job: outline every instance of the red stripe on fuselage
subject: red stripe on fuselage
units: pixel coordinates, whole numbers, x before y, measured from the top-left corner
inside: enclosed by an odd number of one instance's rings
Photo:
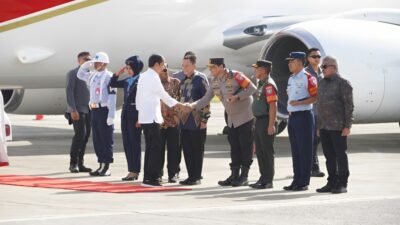
[[[24,16],[43,10],[47,9],[67,3],[74,0],[0,0],[0,23],[20,17]]]

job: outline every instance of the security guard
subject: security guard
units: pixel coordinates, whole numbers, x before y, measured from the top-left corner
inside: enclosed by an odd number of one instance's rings
[[[305,69],[305,71],[309,73],[316,78],[317,82],[317,83],[323,79],[322,72],[321,68],[319,67],[321,56],[321,54],[318,48],[310,48],[307,52],[307,60],[309,64]],[[326,175],[320,170],[318,156],[317,152],[320,139],[317,134],[317,129],[314,130],[313,149],[313,161],[311,173],[311,177],[323,177]],[[317,102],[313,105],[314,122],[316,125],[317,117]]]
[[[200,110],[209,104],[215,94],[220,99],[228,115],[228,123],[230,130],[228,137],[231,150],[231,175],[226,179],[217,183],[222,186],[239,186],[248,185],[248,174],[252,160],[253,132],[253,115],[251,107],[253,100],[252,94],[257,90],[254,85],[243,73],[225,68],[224,58],[211,58],[208,65],[210,70],[214,77],[205,95],[199,100],[189,105],[193,109]],[[242,173],[239,175],[240,169]]]
[[[144,65],[139,56],[136,55],[129,58],[125,61],[126,66],[122,68],[116,73],[112,77],[109,84],[111,88],[124,88],[124,102],[121,114],[121,128],[123,140],[123,144],[128,167],[128,175],[121,179],[125,181],[137,180],[140,172],[141,164],[141,136],[142,130],[138,121],[138,111],[136,108],[136,97],[137,85],[139,77]],[[118,79],[125,71],[128,73],[129,77],[118,81]]]
[[[288,100],[287,109],[289,113],[288,130],[292,154],[294,178],[292,182],[289,186],[285,186],[284,190],[302,191],[307,190],[310,180],[310,174],[312,162],[312,150],[314,126],[314,120],[312,110],[312,104],[316,101],[317,89],[317,83],[316,78],[304,70],[305,56],[305,52],[291,52],[286,60],[288,60],[289,69],[292,74],[288,81],[287,91],[288,95]]]
[[[113,162],[113,137],[116,100],[116,90],[109,88],[109,83],[112,73],[106,69],[109,62],[109,58],[107,54],[103,52],[99,52],[95,56],[94,60],[88,61],[81,65],[77,74],[78,78],[85,81],[88,85],[90,90],[90,98],[89,105],[92,111],[92,128],[94,149],[99,163],[99,167],[97,170],[90,172],[90,176],[107,176],[111,175],[109,168],[109,164]]]
[[[260,60],[251,66],[255,68],[255,75],[258,80],[257,92],[255,94],[255,98],[252,105],[252,108],[255,119],[255,138],[256,152],[259,166],[259,170],[261,175],[259,179],[256,183],[250,185],[250,187],[258,189],[273,188],[274,166],[274,142],[276,130],[275,126],[277,110],[277,102],[278,98],[277,93],[277,87],[274,81],[269,75],[272,65],[271,61],[264,60]]]

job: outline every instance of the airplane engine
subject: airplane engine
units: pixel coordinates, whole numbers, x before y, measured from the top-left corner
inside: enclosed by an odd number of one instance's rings
[[[56,88],[52,89],[14,89],[2,90],[3,95],[5,99],[5,110],[7,113],[26,114],[63,114],[66,109],[66,99],[65,88]]]
[[[5,89],[1,91],[4,97],[5,110],[7,113],[26,114],[34,114],[57,115],[64,114],[67,108],[66,101],[66,92],[65,88],[50,88],[46,89]],[[122,96],[123,92],[119,90],[118,94],[117,103],[118,109],[122,103]]]
[[[330,55],[338,58],[339,73],[352,83],[355,107],[354,112],[355,123],[392,122],[400,122],[400,105],[398,99],[400,92],[399,84],[400,80],[400,47],[397,43],[400,36],[400,26],[388,23],[368,21],[360,21],[345,19],[326,19],[306,22],[295,24],[286,28],[272,36],[265,44],[260,54],[260,58],[272,61],[273,65],[271,75],[279,88],[278,118],[285,121],[288,117],[287,107],[287,95],[286,91],[287,83],[290,73],[285,58],[293,51],[305,51],[310,48],[315,47],[320,49],[322,56]]]

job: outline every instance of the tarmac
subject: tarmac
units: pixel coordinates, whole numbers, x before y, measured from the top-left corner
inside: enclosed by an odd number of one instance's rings
[[[229,147],[226,136],[219,134],[224,126],[223,107],[218,102],[211,105],[212,114],[208,126],[202,185],[190,186],[190,191],[161,192],[118,194],[0,185],[0,224],[15,225],[49,224],[66,225],[77,224],[81,225],[118,224],[230,224],[380,224],[400,224],[400,128],[398,123],[353,125],[352,133],[348,140],[348,151],[350,170],[348,193],[342,194],[316,194],[315,189],[324,186],[327,178],[312,178],[308,191],[298,192],[284,191],[282,187],[290,184],[292,175],[292,163],[289,143],[286,130],[278,135],[275,142],[275,176],[273,189],[255,190],[248,187],[219,187],[216,182],[229,176]],[[41,176],[66,179],[122,183],[121,178],[127,174],[127,167],[121,139],[120,120],[116,118],[114,163],[112,167],[112,175],[108,177],[91,177],[86,173],[72,174],[68,172],[69,160],[69,149],[73,131],[62,116],[45,116],[44,120],[36,121],[33,116],[15,115],[9,114],[13,127],[13,141],[7,143],[11,166],[0,168],[0,174],[11,174]],[[93,168],[98,167],[90,138],[84,164]],[[255,156],[249,178],[252,184],[259,176],[257,161]],[[319,152],[320,168],[326,173],[325,160],[320,147]],[[182,157],[180,178],[185,179],[187,175],[184,161]],[[181,186],[165,183],[168,177],[164,176],[165,186]],[[133,182],[140,185],[141,173],[140,180]]]

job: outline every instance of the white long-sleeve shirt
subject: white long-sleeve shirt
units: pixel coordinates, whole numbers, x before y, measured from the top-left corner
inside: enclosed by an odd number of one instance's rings
[[[159,76],[153,69],[149,68],[147,71],[142,74],[139,78],[137,89],[136,100],[136,107],[139,111],[138,120],[140,124],[150,124],[155,122],[160,124],[164,121],[161,113],[161,104],[160,100],[170,107],[175,106],[178,102],[167,93],[164,89],[161,82]]]
[[[77,75],[78,78],[86,82],[89,87],[90,95],[90,99],[89,103],[99,103],[103,105],[107,105],[109,110],[108,114],[108,118],[115,119],[116,103],[116,89],[111,89],[108,85],[112,75],[111,71],[105,70],[100,72],[94,71],[89,71],[90,64],[93,62],[89,61],[83,64],[79,69]]]

